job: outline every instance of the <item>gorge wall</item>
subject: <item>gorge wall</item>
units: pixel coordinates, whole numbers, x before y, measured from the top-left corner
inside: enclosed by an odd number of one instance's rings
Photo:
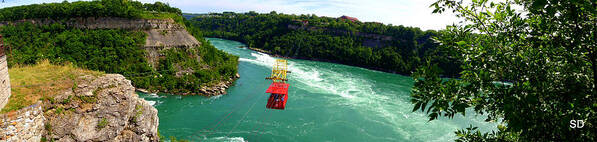
[[[61,23],[67,27],[85,29],[113,29],[136,30],[141,30],[148,34],[145,45],[145,47],[187,47],[196,46],[200,44],[195,38],[186,31],[184,26],[176,22],[172,19],[133,19],[113,17],[88,17],[86,18],[73,18],[66,20],[42,19],[29,19],[14,21],[0,21],[0,26],[12,24],[26,23],[27,22],[37,25],[49,25],[53,23]]]
[[[172,19],[133,19],[113,17],[88,17],[86,18],[73,18],[66,20],[57,20],[45,18],[46,19],[29,19],[14,21],[0,21],[0,26],[24,23],[31,23],[37,25],[49,25],[55,23],[61,23],[71,28],[90,29],[113,29],[136,30],[146,32],[147,36],[144,48],[147,52],[147,58],[151,65],[155,67],[158,58],[163,56],[160,51],[172,48],[187,48],[196,46],[200,46],[201,43],[196,40],[193,36],[186,31],[184,26],[176,22]]]

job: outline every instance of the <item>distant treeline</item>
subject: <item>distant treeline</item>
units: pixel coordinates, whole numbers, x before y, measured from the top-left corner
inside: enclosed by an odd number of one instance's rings
[[[188,30],[202,43],[201,47],[179,48],[172,48],[161,52],[165,56],[160,58],[156,67],[152,68],[146,58],[146,51],[142,48],[145,44],[146,34],[141,31],[131,31],[116,29],[99,29],[95,30],[71,28],[61,23],[54,23],[50,25],[37,25],[30,23],[21,23],[23,24],[0,26],[0,33],[4,38],[4,42],[12,48],[6,48],[9,66],[33,64],[39,61],[47,59],[52,63],[59,64],[70,62],[79,67],[111,73],[119,73],[130,79],[135,87],[172,93],[199,92],[199,88],[230,78],[235,75],[237,71],[238,57],[226,53],[215,48],[206,41],[196,29],[189,26]],[[130,17],[132,13],[147,13],[151,11],[158,11],[174,15],[179,19],[183,20],[179,10],[162,3],[148,4],[125,0],[105,0],[88,2],[84,1],[70,3],[66,2],[60,3],[22,6],[0,9],[0,13],[5,16],[7,11],[18,11],[20,17],[14,16],[3,20],[17,20],[31,18],[50,18],[52,15],[36,15],[41,11],[63,16],[59,18],[111,16],[109,17]],[[40,7],[54,7],[46,10],[40,9]],[[95,9],[89,7],[100,7]]]
[[[99,1],[79,1],[70,3],[70,2],[65,1],[61,3],[52,3],[36,4],[11,7],[0,9],[0,21],[9,21],[25,19],[42,18],[48,18],[57,19],[77,17],[113,17],[136,18],[146,18],[149,13],[161,12],[170,13],[181,15],[181,10],[160,2],[157,2],[153,4],[149,3],[144,4],[138,1],[120,0],[103,0]]]
[[[263,14],[253,12],[243,13],[224,12],[199,15],[193,18],[192,24],[203,31],[204,36],[213,37],[218,37],[245,42],[251,47],[263,49],[282,56],[303,59],[327,61],[397,73],[404,74],[409,74],[417,67],[423,64],[428,60],[432,63],[437,64],[443,69],[446,76],[455,76],[459,71],[459,64],[444,54],[436,49],[437,44],[431,39],[438,32],[431,30],[423,31],[418,28],[388,25],[372,22],[351,21],[347,19],[324,17],[319,17],[315,15],[295,15],[281,14],[274,12]]]

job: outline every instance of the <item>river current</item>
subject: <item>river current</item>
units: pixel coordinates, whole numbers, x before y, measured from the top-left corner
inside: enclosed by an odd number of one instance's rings
[[[456,138],[454,131],[465,128],[471,124],[478,127],[483,131],[490,131],[496,129],[496,124],[484,122],[485,116],[470,113],[465,116],[457,115],[452,119],[442,118],[430,122],[423,112],[411,112],[414,106],[410,102],[410,90],[413,85],[413,80],[408,76],[387,73],[339,64],[302,60],[289,59],[289,69],[292,73],[288,75],[290,85],[288,101],[285,110],[273,110],[264,108],[269,94],[264,93],[272,81],[263,79],[271,73],[272,64],[276,61],[274,57],[247,49],[237,47],[246,45],[239,42],[215,38],[207,38],[215,47],[228,53],[239,56],[239,73],[241,77],[227,90],[227,94],[214,97],[167,95],[163,94],[139,94],[145,99],[151,101],[158,110],[160,134],[166,137],[173,136],[179,139],[184,139],[194,141],[212,141],[217,142],[224,141],[279,142],[336,141],[343,142],[352,141],[356,142],[373,141],[452,141]]]

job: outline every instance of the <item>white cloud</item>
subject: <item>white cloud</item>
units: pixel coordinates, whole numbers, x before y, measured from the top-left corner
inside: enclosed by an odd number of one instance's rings
[[[355,17],[363,21],[372,21],[381,22],[385,24],[401,25],[414,27],[418,27],[424,30],[429,29],[442,29],[458,20],[451,14],[432,14],[432,9],[428,6],[436,0],[339,0],[246,0],[139,0],[139,1],[152,3],[158,1],[168,3],[172,6],[180,8],[183,12],[192,13],[225,12],[223,11],[243,12],[254,11],[262,13],[266,13],[272,11],[277,11],[278,13],[297,14],[315,14],[320,16],[337,17],[344,15]],[[46,2],[58,2],[62,0],[27,0],[15,2],[17,0],[7,0],[7,3],[0,4],[0,7]]]

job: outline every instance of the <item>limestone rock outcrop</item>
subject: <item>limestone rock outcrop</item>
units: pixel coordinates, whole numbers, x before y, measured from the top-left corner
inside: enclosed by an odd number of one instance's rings
[[[204,86],[199,90],[202,95],[208,96],[212,96],[223,95],[227,93],[226,90],[227,89],[233,84],[236,79],[240,78],[240,75],[237,73],[234,77],[229,79],[225,81],[222,81],[216,84],[209,86]]]
[[[47,110],[45,114],[47,120],[45,138],[60,141],[159,141],[159,137],[157,136],[158,122],[157,110],[146,101],[138,97],[130,81],[123,76],[118,74],[108,74],[102,77],[86,76],[80,77],[76,87],[54,98],[54,100],[44,105]]]

